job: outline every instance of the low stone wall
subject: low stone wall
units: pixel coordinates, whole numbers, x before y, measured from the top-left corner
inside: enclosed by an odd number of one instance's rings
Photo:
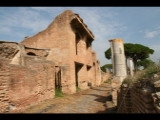
[[[35,57],[25,56],[24,55],[25,61],[25,66],[16,65],[12,64],[9,64],[9,60],[5,59],[0,59],[0,107],[0,111],[1,113],[22,111],[28,107],[39,103],[44,100],[54,98],[55,92],[55,83],[54,79],[55,79],[54,63],[50,61],[42,60]]]
[[[105,72],[101,71],[101,83],[102,83],[110,79],[111,79],[112,75],[111,73],[107,72]]]
[[[127,85],[124,85],[122,86],[121,87],[118,91],[117,94],[117,112],[120,113],[131,113],[132,111],[131,95],[131,92]]]
[[[117,113],[160,113],[160,108],[159,104],[160,98],[158,93],[159,93],[156,89],[154,85],[148,81],[143,82],[143,81],[135,83],[131,86],[126,85],[128,84],[122,84],[118,92],[117,107]]]

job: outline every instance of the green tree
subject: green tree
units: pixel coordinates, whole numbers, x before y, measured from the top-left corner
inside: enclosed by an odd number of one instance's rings
[[[106,68],[111,69],[112,69],[112,64],[106,64],[102,66],[101,65],[101,70],[104,72],[106,72]]]
[[[136,70],[137,68],[137,64],[138,60],[140,61],[145,59],[150,57],[149,56],[149,55],[154,53],[154,50],[149,48],[149,47],[141,45],[141,44],[124,43],[124,51],[126,58],[126,59],[131,58],[133,59],[134,67]],[[107,59],[111,59],[111,50],[110,48],[105,51],[105,56]]]
[[[137,62],[137,66],[139,67],[143,66],[144,68],[145,69],[151,65],[152,65],[156,64],[151,60],[149,59],[145,59]]]
[[[107,59],[111,59],[111,48],[107,49],[105,52],[105,56]]]

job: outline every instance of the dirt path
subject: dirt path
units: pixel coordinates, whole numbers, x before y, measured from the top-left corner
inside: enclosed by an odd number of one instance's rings
[[[101,113],[114,112],[112,111],[107,111],[107,109],[106,104],[105,106],[106,101],[111,100],[110,91],[111,93],[111,87],[109,83],[103,83],[102,85],[98,87],[94,87],[90,89],[82,91],[76,93],[71,95],[67,95],[63,97],[59,98],[56,98],[42,102],[42,103],[32,107],[23,112],[24,113]]]

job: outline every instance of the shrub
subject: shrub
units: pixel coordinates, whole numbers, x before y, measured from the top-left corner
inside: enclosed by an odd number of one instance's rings
[[[137,71],[133,77],[129,76],[124,79],[123,83],[132,84],[134,82],[144,80],[152,79],[152,78],[156,79],[160,79],[160,62],[157,64],[153,64],[147,67],[146,69]],[[156,74],[159,76],[156,78],[154,78],[155,73]]]

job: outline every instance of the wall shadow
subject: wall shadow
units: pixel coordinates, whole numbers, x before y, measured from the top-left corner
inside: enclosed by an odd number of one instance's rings
[[[95,94],[82,94],[85,95],[89,95],[94,96],[97,98],[93,100],[104,103],[104,105],[106,108],[105,110],[96,112],[96,114],[109,114],[107,113],[111,114],[113,113],[116,114],[117,112],[117,106],[115,106],[107,108],[106,104],[106,101],[112,101],[112,95],[104,96],[99,95]]]
[[[103,111],[99,111],[95,114],[117,114],[117,107],[114,107],[110,108],[105,108],[107,109]]]
[[[96,96],[97,98],[93,100],[104,103],[107,101],[111,101],[112,100],[112,96],[111,95],[107,96],[103,96],[95,94],[84,94],[82,95],[87,95]]]

